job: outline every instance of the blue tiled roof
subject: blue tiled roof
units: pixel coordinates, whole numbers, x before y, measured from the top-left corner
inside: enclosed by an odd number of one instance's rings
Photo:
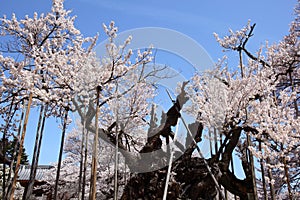
[[[29,180],[30,178],[30,174],[31,166],[29,165],[22,165],[18,173],[18,179],[16,180],[20,181]],[[39,165],[37,168],[37,170],[35,180],[39,181],[42,180],[43,180],[44,173],[52,168],[53,168],[53,166],[47,165]]]

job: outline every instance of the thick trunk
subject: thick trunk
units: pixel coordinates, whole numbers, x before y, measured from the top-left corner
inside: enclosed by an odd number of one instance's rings
[[[240,197],[240,199],[250,200],[253,195],[253,183],[251,177],[247,177],[243,180],[238,179],[230,170],[230,163],[235,149],[239,143],[243,128],[238,126],[234,127],[230,127],[229,131],[221,133],[227,137],[222,141],[216,150],[216,155],[212,155],[212,158],[205,160],[199,157],[192,157],[193,153],[198,146],[194,144],[192,138],[187,136],[185,146],[175,142],[175,144],[182,152],[180,157],[172,163],[172,174],[170,178],[168,190],[167,199],[219,199],[219,185],[226,190],[235,195]],[[127,146],[122,143],[118,143],[119,150],[124,157],[127,164],[132,173],[124,189],[121,200],[132,199],[162,199],[163,197],[167,174],[168,167],[166,163],[169,159],[169,153],[162,150],[162,146],[167,140],[163,141],[160,137],[173,138],[172,127],[176,126],[180,117],[180,112],[182,105],[188,101],[183,85],[181,92],[172,106],[165,115],[162,115],[161,125],[157,126],[151,126],[151,130],[149,130],[147,141],[139,153],[133,153],[127,150]],[[188,126],[196,142],[199,143],[202,139],[203,126],[200,122],[196,122]],[[106,130],[98,128],[99,137],[104,140],[116,144],[117,140],[111,132],[115,125],[113,124]],[[87,130],[96,133],[96,128],[92,126],[92,120],[95,115],[87,116]],[[90,105],[88,113],[95,113],[95,110]],[[82,112],[78,110],[79,115],[83,116]],[[161,169],[155,166],[166,166]],[[79,108],[75,101],[75,106]]]
[[[229,170],[233,152],[239,141],[243,129],[239,127],[231,129],[227,135],[227,137],[224,141],[224,144],[220,144],[216,152],[221,155],[212,156],[212,158],[205,160],[199,157],[192,157],[192,153],[198,147],[191,142],[192,141],[190,137],[186,137],[186,150],[181,157],[172,163],[172,171],[173,175],[169,183],[167,199],[214,199],[219,199],[218,183],[226,190],[242,199],[248,200],[253,199],[253,185],[251,177],[241,180],[239,179]],[[167,171],[167,167],[163,167],[165,168],[145,173],[138,173],[132,174],[131,178],[125,187],[122,197],[122,200],[133,199],[162,199],[166,180]],[[159,136],[162,135],[170,135],[171,127],[166,123],[165,124],[162,129],[158,129],[157,134],[151,134],[154,136],[147,138],[149,139],[140,153],[147,153],[161,150],[162,145],[162,141]],[[197,122],[188,126],[196,142],[200,142],[202,139],[203,126]],[[138,160],[138,166],[149,167],[154,163],[145,163],[143,159]],[[158,157],[156,161],[159,162],[164,162],[167,157]],[[177,121],[177,118],[181,115],[174,115],[173,122]],[[133,169],[133,163],[131,162],[130,168]],[[212,172],[213,176],[210,175],[208,169]],[[171,116],[167,116],[166,122],[171,120],[167,119]],[[213,177],[215,178],[218,184],[213,179]],[[178,110],[180,112],[181,105]],[[205,166],[207,162],[209,166]]]
[[[192,159],[191,157],[185,158],[184,156],[173,163],[172,171],[174,175],[169,183],[167,199],[190,199],[194,200],[201,199],[219,199],[219,194],[215,184],[208,172],[202,159],[197,157]],[[142,199],[162,199],[163,195],[167,171],[167,167],[153,172],[133,174],[131,178],[125,187],[121,200]],[[209,163],[213,173],[218,182],[229,192],[236,195],[245,200],[249,199],[250,200],[253,193],[253,188],[251,185],[251,180],[249,181],[237,179],[230,171],[225,172],[221,172],[218,163]]]

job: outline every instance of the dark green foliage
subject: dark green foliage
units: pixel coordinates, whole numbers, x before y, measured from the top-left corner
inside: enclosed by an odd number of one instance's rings
[[[11,161],[12,159],[15,163],[18,157],[14,156],[14,152],[18,152],[19,150],[19,145],[16,146],[16,144],[18,141],[18,140],[15,136],[12,140],[6,139],[5,139],[4,143],[2,138],[1,137],[0,144],[0,148],[3,156],[3,152],[5,152],[5,157],[9,160]],[[28,164],[28,156],[24,147],[23,146],[23,150],[21,158],[21,164]],[[2,163],[2,160],[4,159],[1,159],[0,163]],[[3,147],[5,147],[4,151],[3,148]]]

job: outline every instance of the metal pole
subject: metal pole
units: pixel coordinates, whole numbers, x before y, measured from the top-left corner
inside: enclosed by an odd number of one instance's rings
[[[163,196],[163,200],[166,200],[167,198],[168,185],[170,177],[171,169],[173,160],[174,150],[174,144],[177,138],[177,135],[179,127],[179,122],[181,121],[178,121],[178,122],[175,133],[174,140],[171,147],[170,156],[168,168],[166,180],[164,192]]]

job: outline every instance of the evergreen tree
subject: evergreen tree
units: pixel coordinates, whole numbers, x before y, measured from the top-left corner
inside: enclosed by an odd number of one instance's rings
[[[3,152],[7,152],[5,154],[6,157],[9,161],[14,160],[12,161],[16,162],[16,156],[14,156],[14,152],[18,152],[19,148],[19,145],[18,145],[16,146],[17,141],[18,143],[18,139],[16,138],[11,139],[13,140],[5,139],[5,145],[4,143],[2,138],[1,137],[0,143],[0,147],[2,151]],[[28,164],[28,156],[24,147],[23,148],[23,152],[21,158],[21,164]],[[5,150],[3,151],[3,146],[5,146]],[[16,149],[15,150],[15,145],[16,147]]]

